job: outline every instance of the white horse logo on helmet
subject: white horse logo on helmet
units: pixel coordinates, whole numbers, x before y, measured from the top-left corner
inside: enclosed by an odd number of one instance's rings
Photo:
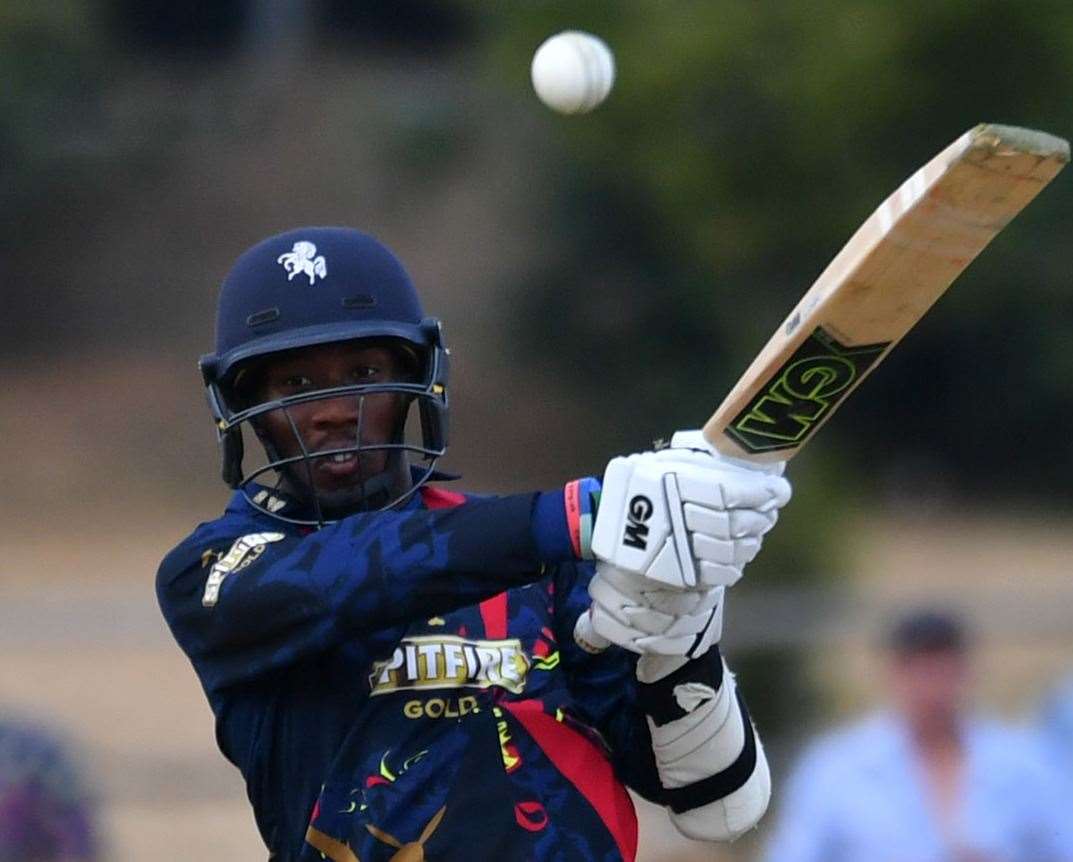
[[[280,255],[277,260],[288,274],[288,281],[292,280],[296,275],[303,274],[308,276],[310,285],[313,285],[317,276],[326,278],[326,262],[324,256],[316,254],[316,246],[310,241],[298,241],[293,246],[292,251]]]

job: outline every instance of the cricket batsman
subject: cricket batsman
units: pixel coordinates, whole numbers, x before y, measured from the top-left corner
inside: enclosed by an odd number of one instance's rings
[[[242,772],[259,830],[274,862],[410,860],[633,860],[638,829],[627,787],[666,807],[677,829],[696,840],[728,841],[754,826],[767,806],[771,782],[762,747],[719,649],[725,589],[737,581],[791,494],[780,465],[749,466],[718,455],[697,432],[677,432],[666,449],[612,459],[601,477],[581,477],[549,491],[483,497],[445,489],[436,463],[447,447],[448,355],[438,321],[424,314],[411,281],[396,257],[373,237],[347,228],[303,228],[267,238],[241,255],[221,286],[214,351],[200,363],[221,446],[224,481],[236,491],[223,515],[200,526],[162,561],[157,578],[158,601],[176,639],[191,661],[214,712],[219,749]]]

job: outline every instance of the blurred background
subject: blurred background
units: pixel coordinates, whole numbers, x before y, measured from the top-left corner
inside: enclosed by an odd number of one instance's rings
[[[608,456],[703,422],[788,310],[873,208],[917,167],[977,121],[1003,122],[1073,135],[1073,6],[1066,0],[948,0],[672,3],[615,2],[494,4],[400,0],[5,0],[0,6],[0,235],[3,491],[0,508],[0,715],[64,741],[83,777],[105,859],[223,860],[264,858],[238,776],[215,750],[208,706],[156,610],[152,579],[160,556],[227,500],[195,360],[211,348],[216,289],[235,255],[265,235],[302,224],[347,224],[371,231],[400,254],[454,350],[451,466],[473,491],[525,490],[601,469]],[[791,468],[797,496],[728,607],[726,650],[768,744],[777,790],[812,734],[855,717],[885,695],[872,646],[891,618],[910,605],[939,603],[963,613],[979,636],[974,702],[1010,721],[1031,722],[1044,695],[1073,664],[1071,558],[1073,370],[1073,174],[1062,176],[999,237]],[[586,29],[605,37],[617,56],[618,82],[607,103],[588,117],[559,117],[532,95],[528,62],[541,40],[562,29]],[[643,811],[642,859],[756,859],[774,818],[729,850],[676,839],[658,811]]]

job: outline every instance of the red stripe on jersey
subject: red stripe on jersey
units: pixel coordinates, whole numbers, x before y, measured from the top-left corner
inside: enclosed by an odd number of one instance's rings
[[[433,509],[451,508],[463,504],[466,500],[465,494],[445,490],[423,484],[419,492],[426,508]]]
[[[505,639],[507,635],[507,622],[508,600],[507,593],[503,592],[481,602],[479,606],[479,610],[485,627],[485,637],[489,639]]]
[[[597,813],[614,839],[621,855],[626,862],[633,862],[636,856],[638,827],[633,803],[624,787],[616,778],[609,760],[593,742],[543,711],[538,701],[503,701],[500,705],[510,710],[556,768],[585,798]]]

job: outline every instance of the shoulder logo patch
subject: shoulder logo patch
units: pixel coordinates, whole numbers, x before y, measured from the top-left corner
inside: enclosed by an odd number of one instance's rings
[[[271,513],[275,513],[286,507],[287,502],[266,490],[261,489],[252,499],[252,503],[265,509]]]
[[[217,602],[222,583],[229,574],[240,571],[255,562],[264,552],[268,544],[280,541],[285,538],[285,534],[274,532],[265,532],[245,535],[237,539],[228,551],[213,564],[206,582],[205,590],[201,604],[206,607],[213,607]]]
[[[276,260],[288,274],[288,281],[301,274],[308,277],[310,285],[313,285],[318,276],[322,279],[326,278],[327,273],[325,256],[316,254],[317,250],[315,243],[307,241],[298,241],[293,246],[292,251],[280,255]]]

